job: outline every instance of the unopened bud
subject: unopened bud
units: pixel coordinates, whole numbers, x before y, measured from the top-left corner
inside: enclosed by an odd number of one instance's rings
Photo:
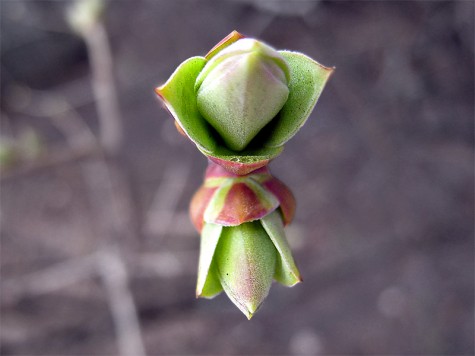
[[[234,151],[240,151],[244,149],[263,127],[267,125],[278,113],[286,102],[289,94],[288,83],[290,78],[288,66],[282,55],[267,45],[254,39],[246,38],[237,41],[213,56],[203,69],[197,79],[195,85],[198,109],[204,117],[220,135],[226,145]]]

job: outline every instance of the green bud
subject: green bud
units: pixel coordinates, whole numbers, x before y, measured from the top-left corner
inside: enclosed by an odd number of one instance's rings
[[[275,247],[260,223],[261,222],[250,222],[234,227],[225,227],[221,236],[219,245],[216,251],[216,269],[219,280],[224,290],[233,303],[250,319],[268,295],[272,282],[275,271],[277,253]]]
[[[281,54],[267,45],[254,39],[247,38],[241,39],[227,47],[211,58],[197,78],[195,85],[198,109],[206,120],[214,127],[228,147],[235,151],[242,151],[263,127],[267,125],[278,113],[286,102],[289,95],[288,83],[290,78],[289,67]]]
[[[250,319],[260,306],[268,294],[273,280],[290,287],[302,281],[300,274],[295,264],[288,244],[285,235],[282,218],[279,211],[275,211],[259,220],[245,223],[235,226],[225,227],[221,225],[210,223],[205,223],[202,231],[201,240],[197,287],[197,297],[212,298],[224,290],[233,303]]]
[[[235,30],[210,50],[205,57],[192,57],[181,63],[166,83],[154,89],[175,119],[178,130],[192,141],[201,152],[210,159],[204,183],[196,193],[190,205],[191,218],[201,237],[196,297],[212,298],[224,291],[236,306],[250,319],[268,295],[273,280],[290,287],[302,281],[285,235],[284,226],[291,222],[295,209],[295,200],[290,190],[267,170],[266,165],[282,152],[284,144],[294,136],[307,120],[333,70],[300,53],[283,50],[277,51],[265,44],[254,39],[246,39]]]
[[[185,134],[204,155],[230,172],[239,175],[245,175],[266,165],[282,152],[284,144],[294,136],[307,120],[334,69],[326,67],[301,53],[282,50],[277,51],[257,40],[246,38],[234,31],[210,50],[205,57],[192,57],[181,63],[166,82],[154,90],[175,119],[180,132]]]

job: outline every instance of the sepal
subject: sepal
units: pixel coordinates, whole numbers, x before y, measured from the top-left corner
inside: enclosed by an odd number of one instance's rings
[[[276,260],[276,250],[274,246],[259,222],[252,222],[233,227],[224,228],[220,243],[216,252],[216,261],[218,274],[221,284],[231,301],[250,319],[261,305],[268,294],[271,286],[275,270]]]
[[[294,136],[305,123],[315,106],[326,84],[333,72],[335,68],[326,67],[307,56],[301,53],[288,51],[279,51],[286,60],[290,68],[291,74],[291,78],[289,84],[289,97],[277,116],[263,131],[260,138],[266,147],[279,147],[283,145]]]
[[[226,133],[227,138],[221,137],[218,133],[205,119],[198,107],[197,96],[195,89],[197,79],[207,63],[213,62],[220,54],[244,37],[240,34],[234,31],[219,43],[204,57],[193,57],[183,62],[164,85],[155,90],[175,119],[180,132],[184,134],[196,144],[197,148],[211,160],[233,173],[239,175],[245,175],[266,165],[281,153],[284,145],[302,126],[307,120],[334,68],[328,68],[300,53],[287,51],[277,51],[283,58],[287,64],[282,67],[283,62],[274,58],[270,61],[276,63],[282,68],[289,68],[283,71],[288,82],[288,97],[284,105],[271,121],[260,130],[254,128],[251,135],[244,135],[236,141],[230,132]],[[226,146],[223,139],[237,143],[232,145],[234,150]],[[258,131],[257,135],[249,141],[249,137]],[[207,75],[201,75],[205,81]],[[244,136],[248,137],[242,140]]]
[[[202,152],[209,153],[216,149],[216,142],[210,133],[210,126],[198,111],[194,89],[194,82],[206,63],[206,59],[202,57],[192,57],[184,62],[178,67],[165,84],[155,89],[156,94],[164,101],[167,108],[183,131],[197,146]]]
[[[199,297],[212,298],[221,292],[223,289],[219,280],[213,260],[222,232],[223,228],[222,226],[214,224],[205,224],[203,228],[201,236],[200,251],[198,270],[198,275],[196,291],[196,296]]]
[[[192,221],[197,230],[201,231],[204,222],[229,226],[236,226],[243,223],[261,219],[280,207],[284,220],[285,226],[292,221],[295,210],[295,200],[291,192],[282,182],[271,175],[267,167],[263,167],[246,176],[237,176],[227,171],[220,166],[210,162],[207,171],[204,183],[195,194],[190,205],[190,213]]]
[[[285,234],[282,219],[278,211],[275,211],[262,219],[261,221],[262,225],[276,249],[278,253],[278,257],[274,276],[275,280],[282,284],[290,287],[302,281],[299,271],[296,266],[288,243]]]

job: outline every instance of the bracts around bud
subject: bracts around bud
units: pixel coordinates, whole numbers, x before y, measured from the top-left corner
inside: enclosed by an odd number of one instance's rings
[[[301,279],[285,236],[284,226],[291,222],[295,209],[295,200],[289,189],[280,181],[271,175],[267,167],[268,163],[282,153],[285,145],[307,121],[334,69],[322,65],[304,54],[286,50],[277,50],[262,42],[233,31],[203,56],[191,57],[180,64],[165,83],[154,90],[174,118],[178,131],[191,140],[209,161],[204,183],[192,199],[190,210],[193,223],[201,235],[201,243],[196,297],[212,298],[223,291],[247,317],[251,318],[266,297],[273,280],[288,286],[296,285]]]
[[[194,225],[201,234],[201,240],[196,297],[212,298],[224,291],[237,307],[250,319],[267,296],[273,280],[289,287],[301,282],[300,274],[294,262],[284,231],[284,225],[291,222],[295,209],[295,200],[289,189],[280,181],[271,175],[267,167],[263,167],[247,175],[239,176],[227,171],[220,166],[210,161],[205,177],[205,181],[193,197],[190,207],[190,212]]]

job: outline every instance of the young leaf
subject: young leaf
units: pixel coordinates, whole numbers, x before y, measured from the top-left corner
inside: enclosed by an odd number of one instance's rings
[[[259,222],[252,222],[233,227],[225,227],[216,252],[217,271],[222,285],[227,295],[238,308],[250,319],[267,296],[272,283],[276,262],[276,251],[274,246]]]
[[[301,280],[300,274],[295,264],[292,256],[290,248],[286,239],[282,219],[279,211],[275,211],[268,215],[261,220],[262,225],[269,236],[278,252],[278,259],[274,277],[278,282],[288,286],[292,286],[302,281]]]
[[[195,80],[206,63],[205,57],[192,57],[182,63],[175,71],[166,83],[160,87],[156,88],[155,91],[163,100],[168,109],[186,134],[203,152],[208,153],[216,149],[216,143],[210,131],[210,126],[198,111],[195,92],[194,90]]]
[[[311,113],[326,83],[335,69],[326,67],[303,54],[297,52],[283,51],[279,51],[287,62],[290,68],[289,96],[287,101],[284,105],[279,114],[264,130],[262,137],[268,137],[264,143],[268,147],[276,147],[284,145],[287,141],[293,137],[304,124]]]
[[[204,224],[201,236],[200,252],[198,270],[198,277],[196,291],[196,296],[201,298],[201,296],[210,298],[219,293],[221,290],[218,286],[220,284],[215,273],[211,270],[213,259],[223,228],[221,225],[211,224]]]

